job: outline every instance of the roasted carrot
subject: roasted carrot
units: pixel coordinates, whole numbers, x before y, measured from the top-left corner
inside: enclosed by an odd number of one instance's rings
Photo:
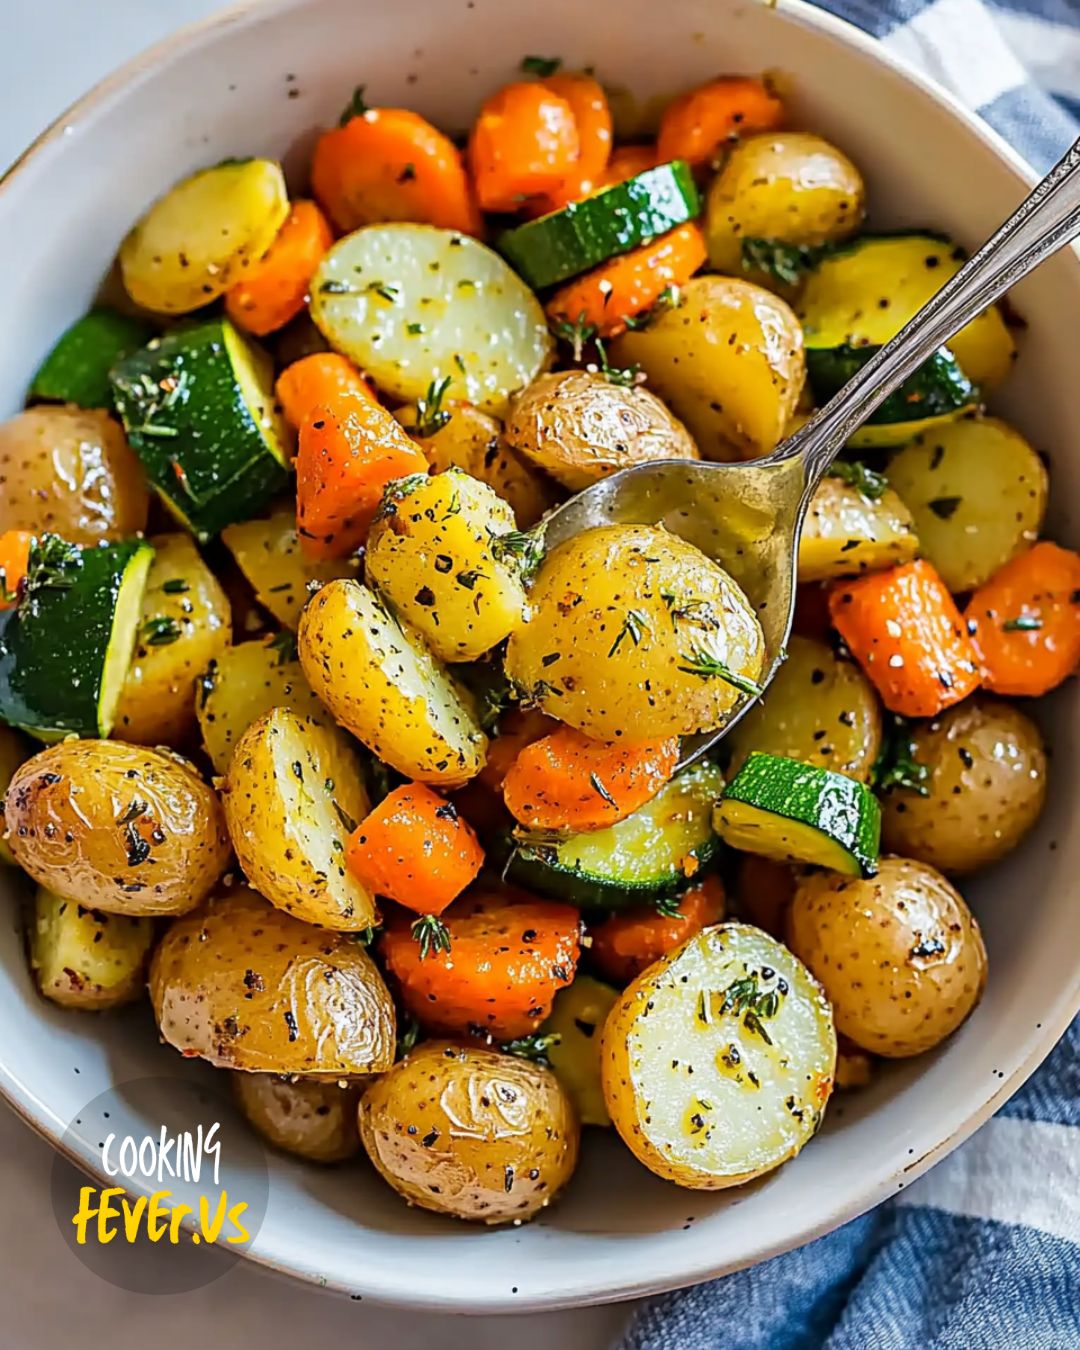
[[[427,1031],[458,1035],[489,1033],[500,1040],[526,1035],[540,1025],[550,1011],[556,992],[573,980],[579,953],[580,919],[577,910],[567,905],[530,900],[513,901],[496,894],[458,900],[440,919],[409,921],[391,917],[380,942],[388,971],[397,979],[402,1003]]]
[[[228,316],[238,325],[255,335],[265,335],[282,327],[303,310],[307,300],[310,283],[319,263],[333,241],[332,231],[319,207],[313,201],[300,201],[293,204],[285,222],[264,258],[240,281],[226,291],[225,306]]]
[[[658,163],[682,158],[693,165],[704,165],[713,160],[724,143],[742,134],[771,130],[782,121],[784,106],[762,80],[746,77],[722,77],[706,83],[685,93],[668,104],[662,116],[657,145]]]
[[[598,185],[604,187],[620,183],[656,166],[658,162],[655,144],[627,144],[614,149]]]
[[[305,555],[314,560],[345,557],[363,543],[386,483],[413,473],[427,473],[427,463],[422,453],[389,412],[373,402],[348,393],[336,401],[336,407],[316,406],[301,425],[296,463],[298,532]]]
[[[486,211],[515,212],[526,198],[557,191],[578,162],[581,142],[571,104],[541,83],[523,82],[505,86],[485,102],[470,136],[468,158],[480,206]]]
[[[572,111],[579,139],[579,153],[574,166],[556,189],[542,194],[527,204],[529,215],[538,215],[559,209],[571,202],[580,200],[601,186],[612,148],[612,118],[606,95],[601,85],[592,77],[584,74],[558,73],[541,81],[544,87],[567,102]]]
[[[833,624],[878,691],[886,708],[905,716],[929,718],[975,691],[981,682],[977,654],[953,600],[934,567],[925,560],[920,560],[837,584],[830,590],[829,605]]]
[[[20,586],[28,570],[30,550],[36,536],[30,531],[10,530],[0,534],[0,610],[13,608],[17,601]]]
[[[312,191],[335,226],[345,233],[367,224],[394,221],[420,222],[469,234],[479,234],[482,227],[461,154],[451,141],[417,113],[403,109],[377,108],[365,110],[340,127],[324,133],[316,144],[311,169]]]
[[[725,913],[725,897],[723,885],[717,876],[709,876],[685,892],[679,901],[677,914],[668,916],[651,907],[617,913],[588,929],[593,944],[589,949],[592,961],[605,976],[619,984],[627,984],[662,956],[709,925],[722,921]]]
[[[774,861],[760,855],[747,853],[740,856],[735,881],[735,894],[740,917],[782,940],[787,911],[796,889],[795,873],[790,865]]]
[[[461,818],[455,806],[424,784],[405,784],[391,791],[351,833],[346,852],[347,867],[369,890],[420,913],[440,914],[477,876],[484,862],[484,852],[470,826]]]
[[[298,430],[316,406],[337,406],[342,395],[355,394],[372,402],[378,402],[370,381],[345,357],[335,352],[318,352],[302,358],[286,367],[278,378],[275,387],[276,397],[287,420]]]
[[[668,287],[684,285],[705,261],[707,254],[703,233],[697,224],[686,223],[643,246],[615,258],[569,283],[555,292],[546,307],[549,318],[557,322],[592,325],[601,337],[615,336],[626,329],[626,321],[650,308]]]
[[[507,773],[524,748],[554,731],[559,726],[555,720],[535,710],[516,708],[503,714],[499,720],[496,734],[490,740],[487,758],[479,776],[480,780],[501,794]]]
[[[503,783],[504,800],[513,817],[529,828],[580,831],[598,829],[622,819],[649,801],[670,778],[679,758],[679,738],[671,737],[624,745],[592,740],[569,726],[562,727],[523,748],[508,770]]]
[[[985,686],[997,694],[1034,697],[1046,693],[1080,668],[1080,555],[1044,540],[1004,565],[972,595],[964,616],[980,661]]]

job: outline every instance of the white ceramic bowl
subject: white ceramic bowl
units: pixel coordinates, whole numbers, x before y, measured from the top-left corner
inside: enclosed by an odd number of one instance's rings
[[[188,171],[233,154],[269,154],[301,173],[317,127],[332,122],[356,83],[366,83],[369,102],[412,106],[446,128],[466,128],[482,96],[513,76],[524,53],[560,55],[570,67],[593,64],[605,81],[632,89],[639,99],[676,92],[718,72],[780,71],[795,120],[836,140],[866,173],[875,223],[943,228],[975,244],[1015,206],[1030,174],[1001,141],[853,29],[796,0],[773,7],[750,0],[393,0],[267,0],[194,29],[137,60],[60,120],[4,183],[0,200],[0,307],[6,340],[0,379],[0,412],[15,411],[32,370],[58,332],[90,303],[125,231],[153,198]],[[1065,689],[1047,707],[1055,770],[1048,809],[1036,833],[1006,864],[969,886],[990,950],[989,990],[975,1015],[938,1053],[885,1072],[871,1090],[831,1105],[826,1130],[797,1160],[753,1187],[713,1195],[677,1190],[641,1170],[616,1140],[590,1132],[583,1163],[568,1196],[537,1222],[517,1230],[476,1230],[409,1209],[366,1168],[322,1173],[274,1156],[268,1213],[249,1254],[268,1266],[335,1289],[395,1304],[473,1311],[523,1310],[629,1297],[719,1275],[807,1242],[901,1189],[974,1130],[1036,1068],[1080,1005],[1080,907],[1075,903],[1080,837],[1068,827],[1080,809],[1074,765],[1080,748],[1075,688]],[[202,1072],[159,1046],[148,1016],[81,1018],[48,1006],[33,993],[15,921],[0,930],[0,1088],[31,1125],[55,1140],[78,1115],[65,1149],[82,1167],[98,1168],[102,1122],[84,1109],[110,1083],[145,1076]],[[1066,520],[1080,508],[1080,414],[1074,365],[1080,264],[1064,253],[1023,284],[1014,299],[1031,326],[1000,406],[1052,460],[1051,533],[1069,539]],[[230,1191],[243,1192],[255,1145],[225,1155]],[[114,1106],[111,1128],[156,1133],[160,1122]]]

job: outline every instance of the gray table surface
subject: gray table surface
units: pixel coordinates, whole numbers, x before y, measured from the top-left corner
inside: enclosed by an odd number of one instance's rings
[[[56,1350],[70,1344],[112,1350],[179,1350],[196,1345],[228,1345],[231,1350],[282,1350],[306,1343],[316,1327],[320,1343],[400,1350],[496,1350],[512,1343],[516,1350],[597,1350],[608,1345],[628,1314],[623,1306],[532,1316],[473,1319],[421,1315],[359,1306],[275,1279],[241,1263],[198,1291],[181,1295],[151,1296],[128,1293],[98,1278],[75,1260],[59,1234],[48,1195],[52,1151],[11,1114],[0,1107],[0,1341],[7,1350]],[[47,123],[107,72],[170,31],[222,6],[215,0],[0,0],[0,86],[4,91],[0,136],[0,169],[9,164]],[[168,1260],[166,1252],[117,1247],[118,1262]],[[74,1212],[77,1180],[72,1172],[70,1212]]]

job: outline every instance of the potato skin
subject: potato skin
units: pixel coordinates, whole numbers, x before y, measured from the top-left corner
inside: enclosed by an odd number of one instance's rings
[[[236,1072],[232,1076],[233,1095],[242,1114],[261,1137],[283,1151],[313,1162],[331,1164],[346,1161],[360,1152],[361,1146],[357,1123],[357,1109],[362,1089],[362,1084],[279,1077],[273,1074]]]
[[[231,610],[226,594],[187,534],[168,534],[150,540],[155,550],[144,595],[142,619],[134,652],[117,709],[114,731],[118,739],[145,745],[181,744],[195,724],[196,680],[229,643],[231,632]],[[163,620],[176,638],[163,642],[151,640],[161,629]],[[185,585],[183,592],[168,588]]]
[[[155,933],[151,919],[96,912],[39,887],[30,921],[29,946],[31,965],[40,993],[55,1004],[81,1011],[101,1011],[137,1000],[145,991],[145,968]]]
[[[457,1218],[493,1224],[529,1219],[547,1205],[569,1180],[577,1163],[580,1130],[570,1099],[553,1074],[540,1065],[491,1050],[447,1041],[423,1042],[366,1090],[359,1107],[359,1128],[364,1147],[379,1174],[410,1203]]]
[[[869,880],[845,878],[824,871],[802,878],[787,917],[787,944],[818,978],[831,1002],[838,1031],[864,1050],[889,1058],[911,1057],[931,1049],[959,1027],[978,1002],[986,981],[987,957],[978,923],[957,891],[932,867],[909,859],[883,856],[877,876]]]
[[[105,912],[150,916],[183,914],[197,906],[220,879],[232,852],[219,799],[185,759],[168,751],[90,739],[60,742],[31,757],[14,774],[4,799],[8,841],[17,862],[38,882],[62,897]]]
[[[927,796],[896,787],[883,796],[883,843],[891,851],[915,858],[949,874],[963,874],[995,862],[1015,849],[1042,812],[1047,792],[1047,762],[1041,735],[1035,723],[1012,704],[984,697],[966,700],[933,720],[913,726],[914,759],[928,768]]]
[[[733,672],[756,680],[765,658],[761,628],[746,599],[722,569],[680,538],[654,526],[610,526],[587,531],[561,544],[544,560],[530,595],[530,620],[511,635],[505,661],[506,674],[519,686],[524,701],[598,739],[617,741],[690,734],[717,727],[742,695],[719,677],[691,673],[683,668],[696,652],[718,658]]]
[[[603,373],[580,370],[543,374],[514,399],[507,418],[504,435],[510,448],[573,492],[619,470],[649,460],[701,458],[690,433],[655,394],[639,386],[629,387],[613,384]]]
[[[806,381],[802,326],[791,309],[779,296],[741,279],[711,275],[695,277],[682,289],[682,304],[668,310],[644,328],[626,333],[611,343],[611,361],[621,366],[641,365],[651,388],[685,425],[704,459],[727,461],[758,457],[771,451],[781,441]]]
[[[0,532],[12,529],[57,533],[69,542],[86,545],[105,540],[118,540],[138,533],[146,527],[149,495],[141,464],[129,446],[120,424],[105,411],[81,409],[73,405],[31,407],[0,425]]]
[[[156,950],[150,966],[150,996],[163,1040],[185,1055],[200,1057],[221,1068],[334,1080],[385,1071],[393,1063],[396,1031],[394,1005],[382,977],[364,947],[348,935],[317,929],[281,912],[246,888],[236,887],[171,925]]]
[[[823,581],[891,567],[913,560],[919,552],[919,542],[910,511],[895,491],[888,487],[878,500],[869,500],[854,487],[833,476],[826,476],[811,497],[800,538],[798,554],[798,579],[800,583]]]

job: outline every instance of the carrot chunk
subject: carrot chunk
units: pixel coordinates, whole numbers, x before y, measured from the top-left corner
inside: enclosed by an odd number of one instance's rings
[[[601,85],[593,77],[583,74],[559,73],[542,80],[543,86],[566,102],[571,108],[578,134],[579,154],[573,167],[556,189],[543,194],[528,204],[528,214],[536,215],[560,209],[569,203],[580,200],[601,186],[612,148],[612,118],[606,95]]]
[[[953,600],[936,570],[926,560],[920,560],[838,584],[830,590],[829,603],[833,624],[881,696],[886,708],[907,717],[929,717],[956,703],[975,690],[981,683],[977,654]]]
[[[658,162],[655,145],[627,144],[614,149],[598,184],[599,188],[615,185],[657,166]]]
[[[485,855],[472,829],[460,816],[454,805],[423,784],[405,784],[391,791],[358,826],[349,839],[346,855],[347,867],[370,890],[420,913],[440,914],[479,874]]]
[[[1044,540],[1004,565],[972,595],[964,616],[980,661],[985,686],[997,694],[1038,697],[1058,685],[1080,667],[1080,555]]]
[[[513,817],[529,828],[564,830],[594,830],[617,822],[648,802],[670,778],[679,758],[679,739],[672,737],[625,745],[596,741],[567,726],[562,727],[523,748],[508,770],[503,783],[504,800]]]
[[[275,387],[275,395],[287,420],[298,430],[315,407],[322,405],[337,406],[343,395],[354,394],[373,402],[377,400],[372,384],[346,357],[334,352],[318,352],[302,358],[286,367],[278,378]]]
[[[554,731],[559,725],[555,720],[535,710],[516,708],[503,714],[499,719],[497,733],[490,739],[487,758],[479,775],[480,781],[501,794],[507,773],[524,748]]]
[[[580,146],[579,133],[571,104],[541,83],[524,82],[507,85],[485,102],[471,134],[468,155],[480,205],[485,211],[514,212],[526,198],[557,191],[579,160]]]
[[[721,921],[725,913],[725,892],[719,877],[712,875],[687,890],[678,901],[678,914],[667,916],[650,906],[614,914],[588,930],[592,940],[590,951],[593,962],[606,977],[619,984],[627,984],[661,957],[709,925]]]
[[[785,107],[762,80],[748,77],[722,77],[706,83],[685,93],[671,102],[662,115],[657,145],[658,163],[681,158],[693,165],[705,165],[715,158],[723,143],[741,134],[771,130],[781,123]]]
[[[549,1014],[556,992],[573,980],[579,953],[580,921],[577,910],[567,905],[530,900],[514,901],[492,895],[461,899],[434,922],[444,925],[445,940],[424,947],[412,933],[421,926],[391,918],[380,942],[388,970],[397,980],[403,1005],[427,1031],[456,1035],[488,1032],[500,1040],[523,1036],[536,1029]]]
[[[626,329],[627,320],[651,308],[668,287],[684,285],[705,262],[707,253],[704,237],[698,225],[686,222],[649,243],[615,258],[558,289],[545,307],[550,318],[556,322],[591,325],[601,337],[614,337]]]
[[[332,231],[319,207],[312,201],[296,202],[266,255],[245,277],[226,292],[225,311],[236,324],[256,335],[266,335],[282,327],[303,310],[308,298],[309,286],[320,261],[333,242]]]
[[[29,554],[36,537],[32,531],[10,530],[0,534],[0,610],[10,609],[16,605],[20,586],[26,575],[29,564]]]
[[[322,134],[315,148],[311,171],[312,191],[336,227],[345,234],[367,224],[395,221],[419,222],[474,235],[481,233],[481,223],[460,152],[447,137],[416,113],[405,109],[377,108],[365,110],[340,127]]]
[[[301,426],[296,464],[298,530],[304,555],[314,560],[345,557],[363,543],[386,484],[413,473],[427,473],[427,462],[419,449],[390,414],[378,404],[349,394],[338,400],[336,408],[316,405]]]

